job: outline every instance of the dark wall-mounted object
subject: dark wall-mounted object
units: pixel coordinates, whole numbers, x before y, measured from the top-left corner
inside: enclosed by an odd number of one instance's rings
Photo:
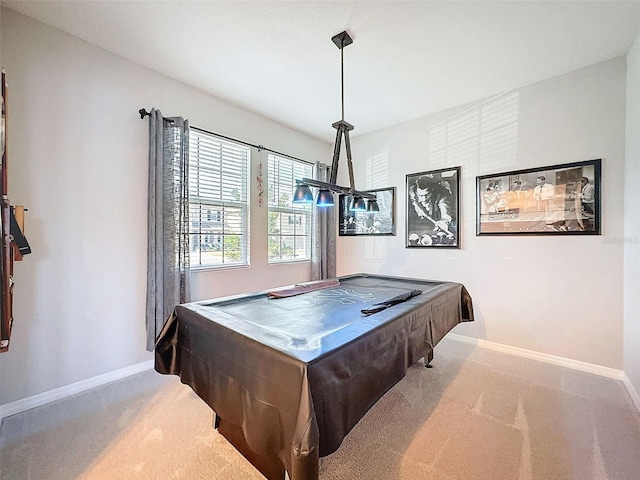
[[[601,159],[592,160],[484,175],[476,177],[476,235],[601,235]]]
[[[20,207],[11,206],[10,231],[11,235],[13,238],[13,242],[18,251],[19,255],[23,256],[31,253],[31,249],[29,244],[25,236],[21,226],[18,222],[16,218],[16,208],[22,208]]]
[[[460,176],[461,166],[406,175],[406,248],[460,248]]]
[[[365,191],[375,196],[378,207],[378,211],[363,211],[351,210],[350,207],[354,199],[354,195],[339,195],[339,236],[382,235],[396,235],[395,204],[395,187],[389,187]]]
[[[31,253],[29,244],[24,234],[24,213],[25,209],[21,206],[11,206],[8,195],[7,142],[7,85],[5,69],[2,67],[1,84],[1,106],[2,114],[0,128],[0,150],[2,154],[0,168],[0,282],[1,289],[0,300],[0,353],[9,350],[10,339],[13,322],[13,290],[14,282],[13,275],[14,261],[22,261],[22,256]]]

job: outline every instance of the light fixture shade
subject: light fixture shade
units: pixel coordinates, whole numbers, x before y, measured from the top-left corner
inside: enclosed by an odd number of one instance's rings
[[[366,211],[369,212],[379,212],[379,207],[377,203],[377,200],[368,200],[367,204],[367,208]]]
[[[353,211],[364,211],[366,210],[366,206],[365,202],[363,198],[359,196],[354,196],[350,206],[350,210]]]
[[[292,203],[313,203],[313,195],[311,190],[308,185],[304,184],[298,184],[294,192]]]
[[[319,189],[317,196],[316,205],[319,207],[327,207],[334,206],[334,200],[333,195],[331,191],[327,189]]]

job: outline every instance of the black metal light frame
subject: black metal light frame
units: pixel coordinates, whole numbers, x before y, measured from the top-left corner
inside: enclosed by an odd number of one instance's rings
[[[313,179],[305,178],[296,181],[297,185],[296,192],[305,186],[312,187],[336,193],[352,195],[355,201],[358,197],[368,200],[369,206],[366,210],[373,211],[377,211],[377,199],[375,194],[359,191],[355,189],[350,140],[349,133],[355,127],[344,120],[344,48],[354,42],[346,30],[332,37],[332,41],[341,50],[341,71],[342,103],[342,116],[341,120],[331,124],[337,131],[329,182],[325,182]],[[350,183],[349,187],[337,185],[337,177],[339,160],[343,136],[347,158]],[[294,194],[294,201],[298,195]]]

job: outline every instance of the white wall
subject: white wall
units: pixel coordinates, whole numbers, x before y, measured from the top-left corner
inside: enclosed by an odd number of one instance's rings
[[[640,204],[640,191],[638,187],[640,183],[640,32],[636,38],[627,56],[627,106],[625,184],[624,276],[624,370],[636,393],[640,393],[640,303],[637,296],[640,291],[640,221],[637,208]],[[636,397],[636,402],[640,401],[640,397]]]
[[[352,139],[358,188],[366,188],[364,161],[375,153],[388,156],[388,185],[397,187],[397,236],[388,238],[338,238],[338,274],[365,271],[459,281],[468,287],[475,301],[476,323],[458,326],[455,333],[622,370],[623,366],[623,322],[625,330],[624,368],[637,390],[640,382],[637,340],[640,335],[637,302],[632,301],[638,282],[638,245],[624,240],[638,238],[635,189],[639,174],[637,139],[628,139],[625,173],[625,86],[629,91],[629,130],[638,132],[639,40],[629,56],[629,85],[625,84],[625,59],[616,59],[489,99]],[[0,355],[0,406],[151,359],[144,349],[144,300],[146,277],[147,122],[138,118],[137,109],[159,107],[165,115],[182,115],[198,126],[314,161],[330,158],[331,146],[196,91],[7,9],[1,9],[1,56],[10,80],[9,154],[11,202],[28,206],[26,231],[34,253],[16,265],[15,321],[10,352]],[[603,235],[579,237],[475,237],[475,175],[590,159],[603,158]],[[462,248],[458,250],[408,249],[404,248],[405,174],[456,165],[462,165]],[[257,208],[255,173],[258,155],[253,152],[251,268],[195,274],[194,298],[206,298],[307,280],[309,264],[267,265],[266,239],[254,234],[266,229],[266,208]],[[448,149],[446,158],[434,154],[436,130],[443,127],[462,136],[462,149]],[[505,127],[502,144],[482,130],[492,109]],[[623,271],[626,276],[627,301],[623,302]]]
[[[494,342],[616,369],[622,369],[623,289],[623,208],[625,144],[625,58],[618,58],[488,99],[355,138],[353,143],[357,187],[366,188],[364,176],[366,158],[375,154],[388,156],[388,185],[397,187],[397,236],[384,238],[358,237],[338,237],[339,275],[360,271],[457,281],[465,284],[474,300],[476,322],[455,327],[456,333]],[[602,236],[475,236],[475,176],[590,159],[602,158],[603,183]],[[462,167],[461,204],[461,249],[405,249],[406,174],[458,165]],[[449,130],[447,156],[436,155],[438,134],[445,127]]]
[[[312,161],[329,158],[332,146],[228,104],[7,9],[2,9],[1,39],[2,59],[10,82],[9,141],[9,191],[11,203],[27,206],[26,231],[33,253],[15,266],[14,324],[10,350],[0,356],[0,404],[6,404],[146,361],[153,357],[145,349],[144,311],[145,307],[146,264],[148,119],[140,120],[137,110],[159,108],[165,116],[182,115],[194,125]],[[266,206],[258,208],[255,181],[258,153],[252,152],[251,267],[196,274],[194,281],[194,300],[287,284],[309,279],[309,263],[269,266],[266,261],[266,229],[267,219]]]

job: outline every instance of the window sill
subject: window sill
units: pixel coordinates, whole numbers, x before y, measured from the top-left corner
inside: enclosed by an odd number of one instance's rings
[[[237,264],[235,265],[225,265],[215,266],[207,265],[203,266],[191,267],[190,269],[192,273],[199,273],[219,271],[240,269],[249,268],[249,264]]]
[[[308,259],[291,259],[273,260],[269,260],[268,263],[270,265],[293,264],[291,263],[310,263],[312,259],[306,258]]]

